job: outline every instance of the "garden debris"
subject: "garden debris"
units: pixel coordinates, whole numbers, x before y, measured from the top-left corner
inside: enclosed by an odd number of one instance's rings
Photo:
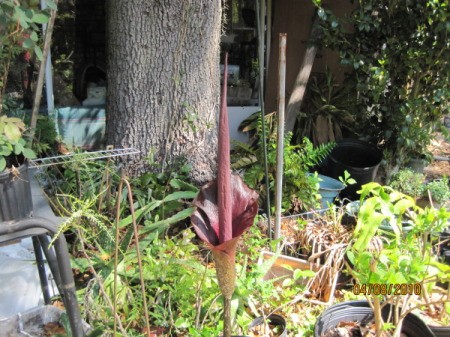
[[[351,236],[351,234],[345,227],[326,217],[317,215],[314,219],[309,219],[304,227],[300,229],[298,220],[291,220],[285,221],[282,225],[282,230],[290,242],[289,251],[298,253],[302,252],[317,269],[316,275],[309,280],[307,287],[311,293],[311,297],[327,302],[333,300],[336,283],[344,262],[345,250]]]
[[[265,323],[254,327],[249,330],[249,336],[252,337],[276,337],[280,335],[283,331],[278,332],[277,329],[280,327],[275,325]]]
[[[442,133],[437,132],[434,134],[434,138],[428,148],[428,150],[432,153],[434,157],[450,158],[450,143],[445,137]],[[450,176],[450,162],[447,160],[444,161],[440,160],[434,160],[424,169],[424,173],[432,179],[439,178],[443,176]]]
[[[43,328],[45,337],[51,337],[55,335],[58,335],[65,334],[65,330],[63,326],[61,324],[54,322],[50,322],[46,324],[45,324]]]
[[[340,322],[337,327],[328,330],[320,337],[364,337],[359,326],[359,323],[355,322]]]

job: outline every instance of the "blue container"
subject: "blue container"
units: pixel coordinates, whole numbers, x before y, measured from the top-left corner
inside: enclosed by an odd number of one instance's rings
[[[322,197],[321,202],[321,208],[327,208],[329,204],[332,204],[335,198],[338,196],[339,192],[345,188],[344,184],[338,180],[324,175],[318,174],[319,182],[319,193]]]
[[[91,106],[89,107],[66,107],[57,109],[57,121],[59,134],[62,138],[63,142],[69,147],[76,147],[89,150],[99,149],[103,146],[105,134],[105,108],[102,106]]]

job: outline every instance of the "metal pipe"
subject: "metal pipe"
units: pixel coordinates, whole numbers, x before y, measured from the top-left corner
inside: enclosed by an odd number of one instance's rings
[[[264,163],[265,177],[266,205],[265,204],[268,224],[268,232],[269,238],[272,238],[271,214],[270,207],[270,191],[268,167],[267,154],[266,131],[265,117],[264,94],[264,28],[265,8],[265,4],[264,0],[256,1],[256,12],[260,15],[257,15],[257,22],[259,47],[258,49],[259,53],[258,57],[259,69],[259,98],[261,110],[262,136],[262,142]],[[258,5],[261,3],[261,6]]]
[[[38,272],[39,277],[44,299],[44,303],[47,305],[51,304],[51,298],[50,294],[48,281],[45,266],[43,254],[40,243],[38,237],[32,237],[32,241],[35,254],[36,264],[37,264]]]
[[[272,29],[272,0],[267,0],[266,13],[266,51],[265,68],[265,72],[266,80],[268,77],[269,66],[270,58],[271,47]]]
[[[284,142],[285,104],[285,93],[286,71],[286,47],[287,33],[280,33],[279,38],[279,52],[278,75],[278,121],[277,144],[276,182],[276,196],[275,225],[274,238],[277,239],[280,237],[281,223],[282,187],[283,165]]]

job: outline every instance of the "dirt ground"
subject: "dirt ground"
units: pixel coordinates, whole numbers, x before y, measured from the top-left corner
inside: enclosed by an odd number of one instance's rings
[[[435,133],[435,139],[431,143],[429,148],[433,155],[443,159],[446,158],[449,160],[439,160],[435,159],[426,167],[424,171],[429,178],[438,178],[444,176],[450,177],[450,140],[446,140],[444,136],[440,133]]]

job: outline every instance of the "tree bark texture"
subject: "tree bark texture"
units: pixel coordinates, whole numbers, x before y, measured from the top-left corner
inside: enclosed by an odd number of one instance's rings
[[[108,96],[106,105],[107,109],[107,120],[106,135],[108,143],[117,147],[134,147],[141,151],[140,157],[128,158],[124,163],[124,170],[131,175],[141,174],[149,167],[144,158],[150,155],[156,163],[161,164],[163,170],[180,159],[185,160],[193,166],[192,179],[201,185],[215,176],[216,166],[217,138],[217,122],[219,103],[219,48],[221,28],[221,0],[193,0],[108,0],[107,5],[107,24],[108,28],[107,47],[108,58],[107,73]]]

